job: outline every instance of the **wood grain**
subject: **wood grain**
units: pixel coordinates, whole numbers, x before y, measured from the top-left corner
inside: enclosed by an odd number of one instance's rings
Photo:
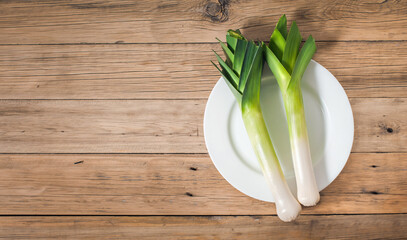
[[[322,1],[316,0],[284,1],[184,0],[152,1],[109,0],[37,1],[8,0],[0,2],[0,239],[9,239],[206,239],[354,239],[406,239],[407,217],[407,117],[406,113],[407,89],[407,2],[396,0],[359,1],[345,0]],[[297,221],[289,224],[281,222],[275,215],[274,204],[254,200],[237,191],[222,178],[210,160],[204,143],[202,121],[206,99],[220,75],[209,62],[215,59],[211,49],[221,51],[214,37],[222,37],[229,28],[240,28],[249,39],[267,41],[276,21],[285,12],[289,21],[296,20],[304,37],[311,33],[316,39],[318,51],[314,58],[335,75],[350,97],[355,121],[355,139],[350,159],[342,172],[334,182],[321,192],[321,201],[316,207],[305,208]]]
[[[289,21],[296,20],[304,36],[312,33],[317,40],[405,40],[407,36],[407,5],[405,1],[371,1],[367,0],[359,1],[330,1],[328,5],[325,1],[313,0],[302,0],[294,2],[279,0],[261,4],[256,1],[222,1],[202,0],[162,1],[158,0],[146,1],[132,1],[128,0],[116,1],[93,0],[89,1],[1,1],[0,31],[3,35],[0,39],[0,44],[33,44],[66,43],[112,43],[116,42],[137,43],[215,42],[215,37],[223,36],[226,30],[230,28],[241,28],[245,34],[251,38],[267,40],[278,19],[283,13],[287,14]]]
[[[0,214],[81,215],[85,214],[94,215],[254,215],[276,214],[274,204],[256,200],[246,196],[235,189],[225,181],[215,168],[207,154],[178,155],[167,154],[161,155],[24,155],[16,155],[0,154],[0,207]],[[407,153],[379,154],[353,153],[345,168],[335,181],[321,193],[321,202],[315,207],[303,209],[302,214],[367,214],[390,213],[407,213]]]
[[[182,217],[0,217],[0,224],[1,228],[0,238],[15,239],[112,239],[161,239],[164,235],[166,239],[270,239],[271,236],[275,239],[352,239],[356,238],[371,239],[402,239],[406,237],[405,230],[407,226],[407,217],[404,213],[396,216],[388,215],[348,216],[344,215],[334,216],[301,216],[295,223],[283,223],[275,216],[250,216]]]
[[[202,124],[205,100],[124,100],[116,101],[112,100],[92,101],[86,100],[82,101],[46,100],[48,101],[16,100],[0,101],[0,133],[0,152],[7,153],[117,153],[206,153],[203,137]]]
[[[217,44],[170,44],[160,45],[138,44],[113,44],[111,45],[60,45],[0,46],[0,99],[147,99],[206,99],[220,75],[210,62],[216,60],[211,48],[221,52]],[[349,97],[407,97],[407,76],[403,70],[407,68],[407,42],[319,42],[315,59],[333,73],[344,87]]]
[[[404,132],[407,125],[407,110],[406,99],[397,98],[395,99],[372,99],[356,98],[351,100],[352,109],[354,118],[355,131],[353,149],[352,151],[367,152],[375,151],[380,152],[405,152],[407,148],[405,144],[407,141],[407,134]]]
[[[204,141],[202,122],[206,100],[36,100],[1,100],[0,105],[0,153],[207,153]],[[406,98],[356,98],[351,100],[355,122],[355,139],[352,152],[407,152],[407,135]]]

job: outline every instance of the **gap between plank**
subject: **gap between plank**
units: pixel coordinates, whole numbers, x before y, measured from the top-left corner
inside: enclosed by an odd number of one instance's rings
[[[206,97],[204,98],[100,98],[94,99],[96,98],[92,98],[86,99],[88,98],[68,99],[60,99],[56,98],[44,99],[26,99],[28,98],[22,99],[18,99],[0,98],[0,101],[176,101],[184,101],[207,100],[208,98]],[[371,98],[380,99],[390,99],[388,98],[395,99],[407,99],[407,97],[392,97],[388,96],[390,97],[350,97],[348,98],[355,99],[367,99]]]
[[[105,215],[107,214],[102,215],[90,214],[80,215],[74,214],[76,215],[70,215],[66,214],[62,215],[52,215],[36,214],[38,215],[32,214],[0,214],[0,217],[209,217],[243,217],[247,216],[249,217],[262,216],[260,217],[269,216],[277,216],[277,214],[270,214],[258,215],[260,214],[252,215]],[[407,215],[407,213],[359,213],[341,214],[337,214],[300,214],[303,216],[349,216],[370,215]]]
[[[34,153],[36,152],[28,153],[6,153],[8,152],[2,153],[0,151],[0,155],[208,155],[208,152],[186,153],[177,152],[173,153],[154,153],[148,152],[128,153],[114,153],[116,152],[108,153],[99,153],[95,152],[95,153],[90,152],[80,153]],[[401,151],[385,152],[386,151],[380,152],[381,151],[375,152],[353,152],[352,150],[351,154],[403,154],[407,153],[407,151],[405,152]]]
[[[135,43],[127,42],[129,43],[123,42],[110,42],[112,43],[107,42],[103,43],[104,42],[97,42],[93,43],[89,42],[81,42],[77,43],[28,43],[24,44],[14,43],[4,44],[0,44],[0,46],[26,46],[37,45],[44,46],[51,45],[49,46],[61,45],[188,45],[211,44],[218,44],[218,42],[183,42],[167,43],[147,42]],[[360,42],[373,43],[382,42],[384,43],[389,42],[407,42],[407,40],[316,40],[316,42]],[[267,42],[269,41],[265,41],[263,42]],[[301,41],[304,42],[306,41]]]

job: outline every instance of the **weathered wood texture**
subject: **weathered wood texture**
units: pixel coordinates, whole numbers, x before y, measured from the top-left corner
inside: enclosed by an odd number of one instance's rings
[[[247,36],[258,39],[267,40],[274,26],[281,14],[285,13],[290,21],[296,20],[304,35],[313,34],[317,40],[405,40],[407,36],[407,6],[406,1],[371,1],[367,0],[359,1],[330,1],[310,0],[291,1],[279,0],[270,2],[246,1],[220,1],[202,0],[162,1],[158,0],[146,1],[77,1],[1,1],[0,33],[1,32],[0,44],[77,43],[83,42],[104,43],[124,42],[128,43],[185,42],[214,42],[216,37],[223,36],[226,30],[230,28],[241,28]]]
[[[332,216],[302,216],[294,223],[283,223],[275,216],[248,216],[184,217],[72,217],[0,217],[0,238],[13,239],[25,239],[29,238],[42,239],[152,239],[178,239],[301,239],[387,239],[403,239],[407,237],[405,230],[407,226],[407,215],[402,214],[393,216],[385,215],[349,216],[344,215]]]
[[[316,0],[284,1],[174,0],[164,1],[98,0],[50,1],[46,0],[32,1],[0,1],[0,216],[0,238],[11,239],[103,239],[158,239],[164,236],[168,239],[330,239],[405,239],[407,224],[407,74],[407,2],[395,0],[362,1],[344,0],[324,1]],[[315,207],[303,209],[303,214],[294,224],[281,223],[275,215],[274,204],[254,200],[237,191],[220,176],[207,154],[203,138],[202,121],[206,99],[220,75],[209,62],[215,59],[211,49],[220,50],[214,37],[223,37],[228,28],[240,28],[249,39],[267,40],[281,13],[286,13],[289,21],[296,20],[304,37],[311,33],[316,39],[318,51],[314,58],[336,76],[350,97],[355,121],[355,140],[349,161],[337,179],[321,193],[321,202]],[[106,215],[155,215],[151,216],[110,216]],[[207,215],[255,215],[251,216],[211,216]]]
[[[99,215],[253,215],[275,214],[274,204],[256,200],[246,196],[235,189],[221,177],[206,154],[182,155],[48,155],[14,155],[0,154],[0,214],[80,215],[84,214]],[[321,202],[315,207],[303,209],[303,214],[348,214],[407,213],[407,154],[378,154],[354,153],[338,178],[321,193]]]
[[[203,153],[207,152],[204,141],[202,122],[206,100],[0,100],[0,153]],[[406,130],[407,120],[405,108],[407,99],[403,98],[356,98],[351,100],[355,121],[355,136],[353,152],[407,152],[407,134]]]
[[[211,49],[221,52],[218,44],[168,44],[163,45],[137,44],[131,45],[114,44],[110,45],[36,45],[0,46],[0,99],[138,99],[142,98],[167,99],[193,98],[206,99],[220,75],[209,61],[216,59]],[[407,76],[404,70],[407,69],[407,42],[317,42],[318,51],[314,58],[332,72],[337,78],[345,89],[349,97],[407,97]]]

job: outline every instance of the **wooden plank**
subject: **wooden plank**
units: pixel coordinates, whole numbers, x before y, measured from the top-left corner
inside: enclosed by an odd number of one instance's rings
[[[1,1],[0,6],[1,11],[0,26],[1,37],[0,44],[27,44],[98,42],[154,43],[203,42],[214,42],[215,37],[223,36],[229,28],[241,28],[248,37],[264,40],[268,39],[278,19],[283,13],[287,14],[289,21],[296,20],[299,24],[300,29],[304,35],[312,34],[319,40],[405,40],[407,36],[406,28],[407,24],[407,5],[405,1],[333,1],[329,2],[316,0],[301,0],[294,3],[279,0],[268,3],[260,4],[256,1],[207,1],[197,0],[167,1],[163,2],[158,0],[146,1],[132,1],[128,0],[114,1],[47,1]]]
[[[207,153],[203,136],[203,117],[206,100],[1,100],[0,108],[0,153]],[[405,109],[407,98],[356,98],[351,100],[355,121],[355,136],[353,152],[407,152],[406,140],[407,136],[405,129],[407,119]]]
[[[180,99],[193,98],[206,99],[220,75],[210,62],[216,60],[212,49],[222,52],[217,44],[170,44],[161,45],[141,44],[129,45],[119,44],[115,45],[75,45],[27,46],[23,45],[13,46],[0,46],[0,99],[144,99],[148,98],[161,99]],[[315,59],[332,72],[343,86],[350,97],[407,97],[407,79],[404,71],[407,67],[407,42],[319,42]]]
[[[356,98],[351,100],[352,109],[354,118],[355,132],[353,151],[364,152],[378,151],[376,152],[387,152],[398,151],[403,152],[407,151],[407,147],[405,143],[407,142],[407,132],[404,132],[404,129],[407,124],[407,118],[406,103],[407,99],[403,98],[387,99],[381,99],[375,98],[368,99]]]
[[[274,204],[256,200],[244,195],[227,183],[216,170],[207,154],[181,155],[125,155],[16,155],[0,154],[0,214],[80,215],[85,214],[96,215],[254,215],[275,214]],[[353,153],[345,168],[335,181],[321,193],[321,202],[315,207],[303,209],[302,214],[350,214],[407,213],[407,153],[379,154]]]
[[[161,239],[164,235],[166,239],[270,239],[270,236],[274,239],[353,239],[357,238],[368,239],[402,239],[407,237],[405,230],[407,226],[407,215],[402,214],[398,215],[364,215],[314,216],[303,216],[293,223],[283,223],[275,216],[245,216],[187,217],[183,216],[175,217],[66,217],[0,217],[0,224],[1,228],[0,238],[13,239],[116,239]]]
[[[205,101],[201,100],[103,100],[99,101],[85,100],[80,101],[50,100],[43,101],[23,100],[5,100],[0,102],[0,133],[0,153],[7,153],[200,153],[206,152],[202,129],[202,123]]]

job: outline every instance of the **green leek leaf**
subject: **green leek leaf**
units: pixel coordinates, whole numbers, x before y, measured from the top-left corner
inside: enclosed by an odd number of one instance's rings
[[[247,81],[247,79],[252,68],[254,60],[255,55],[259,47],[254,44],[254,42],[249,42],[244,55],[244,61],[243,59],[242,69],[240,75],[238,88],[240,92],[243,92],[244,89]]]
[[[237,39],[244,40],[246,40],[242,34],[241,33],[239,29],[235,30],[230,30],[232,29],[228,30],[227,35],[228,35]]]
[[[244,40],[238,39],[237,42],[236,49],[234,54],[234,58],[233,69],[238,74],[236,75],[240,76],[241,70],[243,63],[244,58],[246,51],[246,47],[247,49],[248,42]]]
[[[226,79],[233,87],[234,83],[232,77],[228,74],[226,70],[222,68],[221,70],[212,60],[211,62],[221,74],[225,80]],[[235,86],[234,88],[236,88]]]
[[[278,29],[275,29],[270,39],[269,46],[269,47],[281,62],[282,59],[282,55],[283,57],[284,50],[286,43],[285,39]]]
[[[287,37],[287,19],[285,13],[279,20],[276,26],[276,28],[281,34],[284,38],[285,40]]]
[[[229,29],[226,35],[226,38],[227,44],[230,50],[234,53],[236,48],[238,38],[239,39],[243,40],[245,39],[242,35],[239,29],[235,30],[235,31],[230,29],[230,31]]]
[[[301,50],[296,61],[289,85],[288,87],[294,86],[297,84],[299,84],[307,67],[313,56],[316,50],[316,47],[314,38],[310,35]]]
[[[214,50],[214,52],[220,65],[228,74],[232,79],[228,79],[231,80],[235,83],[233,85],[237,87],[239,82],[239,78],[238,77],[235,73],[223,60]]]
[[[289,34],[288,34],[286,43],[283,55],[282,62],[289,74],[291,74],[298,55],[299,48],[302,38],[299,31],[298,27],[295,21],[294,21],[291,26]]]
[[[242,95],[233,84],[234,84],[234,82],[230,80],[230,79],[226,72],[219,69],[219,68],[216,64],[211,61],[211,62],[217,69],[222,75],[229,88],[235,97],[240,106],[241,103]]]
[[[279,85],[281,89],[286,89],[289,83],[291,77],[290,75],[282,64],[272,51],[263,43],[262,46],[265,56],[265,58]]]
[[[219,42],[226,56],[228,65],[231,66],[233,66],[234,59],[234,55],[231,50],[227,47],[227,45],[223,43],[220,39],[216,38]]]
[[[256,46],[257,50],[254,57],[252,65],[243,94],[242,101],[242,110],[243,114],[247,110],[253,107],[260,107],[260,92],[261,78],[263,67],[263,52],[262,47]]]
[[[237,39],[231,36],[227,35],[226,36],[226,41],[229,49],[234,53],[236,48],[237,40]]]

